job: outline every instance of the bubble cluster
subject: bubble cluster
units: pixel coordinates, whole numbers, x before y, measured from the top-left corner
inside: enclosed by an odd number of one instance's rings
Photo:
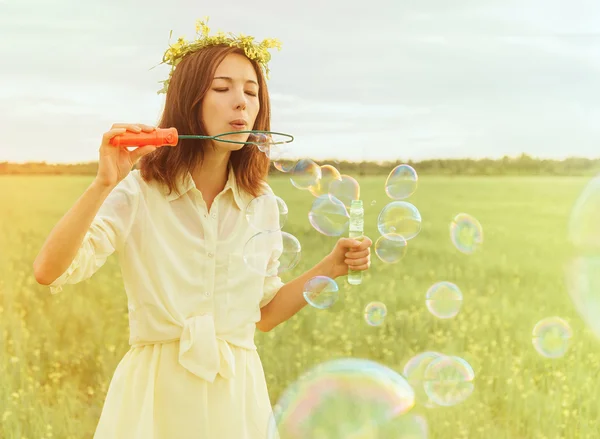
[[[462,305],[463,296],[461,291],[455,284],[446,281],[442,281],[431,286],[426,293],[426,305],[431,314],[438,318],[447,319],[455,317],[458,313]]]
[[[274,416],[268,439],[295,439],[316,438],[339,439],[353,437],[361,437],[375,429],[408,412],[414,406],[414,391],[402,376],[391,369],[374,361],[354,358],[342,358],[322,363],[307,372],[285,390],[273,409]]]
[[[389,198],[396,200],[401,200],[410,197],[416,191],[418,178],[417,174],[414,168],[409,165],[403,164],[395,167],[388,176],[385,183],[385,191]]]
[[[364,316],[367,323],[372,326],[380,326],[384,321],[387,314],[387,308],[385,303],[376,301],[377,302],[371,302],[366,305],[364,312]]]
[[[483,243],[483,232],[482,227],[478,220],[470,215],[464,213],[460,213],[454,217],[450,225],[450,235],[451,241],[456,248],[463,253],[468,254],[474,253]]]
[[[337,301],[339,290],[337,283],[332,279],[325,276],[317,276],[310,279],[305,283],[303,293],[304,297],[308,304],[317,309],[328,309]]]
[[[564,320],[556,316],[540,320],[534,327],[532,333],[532,342],[535,349],[540,355],[549,358],[558,358],[564,356],[568,349],[570,341],[572,337],[572,331],[568,323]]]

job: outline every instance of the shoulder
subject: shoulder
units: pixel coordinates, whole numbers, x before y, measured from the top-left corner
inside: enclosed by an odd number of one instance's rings
[[[138,171],[140,170],[134,169],[117,185],[116,189],[129,195],[134,196],[138,196],[141,190],[140,181],[144,182],[143,181]]]
[[[141,187],[138,178],[139,171],[136,175],[135,170],[129,173],[126,177],[119,182],[111,192],[107,199],[111,203],[125,203],[131,205],[138,204],[141,192]]]
[[[273,195],[274,195],[274,192],[271,186],[264,180],[262,180],[259,189],[259,193],[262,195],[268,195],[266,194]]]

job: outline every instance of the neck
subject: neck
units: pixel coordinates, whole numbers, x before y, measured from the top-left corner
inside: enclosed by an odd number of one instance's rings
[[[231,152],[211,151],[208,147],[205,152],[203,161],[196,166],[192,173],[192,177],[198,190],[202,193],[204,198],[211,199],[223,190],[226,184],[228,177],[228,165]]]

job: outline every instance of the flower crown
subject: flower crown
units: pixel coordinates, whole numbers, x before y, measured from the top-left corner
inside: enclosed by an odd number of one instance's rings
[[[204,17],[204,20],[196,20],[196,32],[197,36],[193,41],[189,42],[183,37],[179,37],[176,43],[172,44],[170,42],[173,30],[170,32],[169,41],[170,46],[163,55],[163,61],[157,65],[166,64],[171,65],[171,70],[167,79],[159,82],[163,84],[163,88],[157,92],[157,94],[166,93],[175,68],[184,57],[188,54],[209,46],[224,44],[243,49],[247,57],[255,61],[263,68],[266,78],[269,79],[269,69],[267,63],[271,60],[271,55],[268,49],[275,48],[281,51],[281,42],[276,39],[265,39],[258,44],[254,42],[254,37],[242,35],[236,36],[231,33],[226,34],[219,30],[215,36],[209,36],[208,17]]]

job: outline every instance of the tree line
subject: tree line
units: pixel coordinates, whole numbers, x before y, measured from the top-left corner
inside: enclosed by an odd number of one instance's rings
[[[355,175],[387,175],[396,165],[407,164],[411,166],[421,175],[440,175],[495,176],[507,175],[568,176],[588,176],[600,173],[600,157],[595,159],[574,157],[558,160],[536,158],[525,154],[514,157],[507,156],[497,159],[430,159],[418,161],[405,161],[401,160],[377,162],[369,161],[355,162],[332,159],[328,160],[313,160],[319,165],[329,164],[337,168],[342,174]],[[96,175],[98,166],[98,161],[91,162],[68,164],[54,164],[43,161],[22,163],[0,162],[0,174],[21,175],[35,175],[39,174],[54,175]],[[270,173],[275,174],[280,172],[272,163]]]

